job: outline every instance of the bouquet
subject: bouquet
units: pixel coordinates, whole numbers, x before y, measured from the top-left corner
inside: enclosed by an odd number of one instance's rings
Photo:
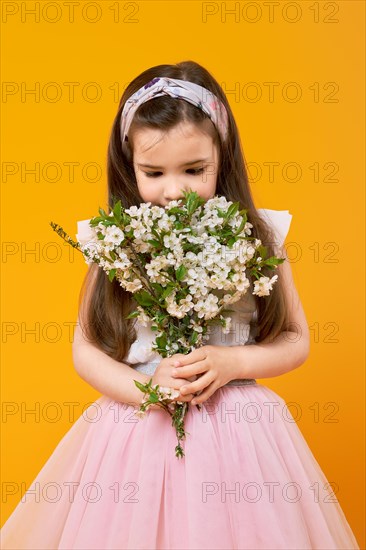
[[[81,251],[87,264],[96,263],[106,272],[110,281],[116,280],[127,291],[133,293],[138,306],[127,318],[137,317],[143,324],[152,320],[151,330],[157,333],[152,348],[164,358],[177,353],[185,354],[203,345],[209,337],[207,333],[209,325],[221,324],[224,334],[230,331],[231,318],[224,315],[231,311],[225,307],[237,301],[247,293],[250,283],[247,274],[255,278],[253,295],[268,296],[279,275],[268,277],[262,275],[261,271],[264,266],[274,270],[285,259],[272,256],[267,258],[267,250],[258,239],[251,237],[252,224],[248,221],[245,208],[239,212],[239,203],[226,200],[224,196],[216,196],[206,202],[195,191],[184,192],[184,199],[171,201],[166,207],[152,206],[150,202],[128,208],[123,208],[120,201],[116,202],[108,214],[100,207],[98,216],[80,223],[85,225],[84,237],[74,242],[59,225],[50,222],[53,229],[72,246]],[[174,450],[177,457],[185,456],[180,441],[185,438],[184,417],[188,408],[188,402],[174,401],[180,392],[171,388],[152,386],[152,377],[146,385],[134,380],[135,385],[144,393],[144,399],[136,415],[142,418],[150,405],[154,403],[170,413],[176,431],[178,443]]]

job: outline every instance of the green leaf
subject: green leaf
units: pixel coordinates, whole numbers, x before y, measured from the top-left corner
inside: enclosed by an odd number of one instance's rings
[[[236,235],[240,234],[243,230],[245,226],[246,222],[246,219],[243,219],[239,227],[235,232],[234,235]]]
[[[136,310],[134,311],[124,318],[127,319],[134,318],[140,315],[140,311]]]
[[[151,229],[151,233],[155,235],[157,238],[157,240],[159,240],[161,236],[161,235],[153,226]]]
[[[121,220],[122,211],[121,204],[121,200],[120,200],[114,205],[113,212],[114,216],[115,216],[117,221],[120,222]]]
[[[229,219],[233,217],[235,215],[239,208],[239,202],[235,202],[228,208],[227,215],[227,219]]]
[[[136,380],[134,380],[135,385],[143,392],[146,393],[146,390],[145,385]]]
[[[278,265],[284,262],[286,260],[283,258],[278,258],[274,256],[269,258],[264,261],[264,265],[265,265],[271,268],[272,267],[276,265]]]
[[[179,214],[184,214],[184,212],[181,207],[176,206],[171,208],[167,211],[168,215]]]
[[[90,220],[89,225],[94,226],[98,225],[98,223],[103,222],[104,218],[100,217],[95,217]]]
[[[161,284],[155,282],[151,282],[150,284],[155,291],[155,294],[158,299],[162,297],[161,296],[164,290],[165,290],[164,287],[163,288]]]
[[[103,218],[107,217],[107,215],[105,211],[100,206],[98,210],[100,214]]]
[[[186,204],[187,212],[190,216],[192,214],[194,210],[194,206],[195,200],[194,194],[188,194]]]
[[[185,224],[181,223],[183,222],[178,221],[177,220],[174,224],[175,229],[180,230],[180,229],[184,229],[185,228]]]
[[[193,331],[192,336],[191,336],[189,341],[191,345],[194,345],[196,342],[198,338],[198,333],[195,331]]]
[[[186,206],[188,215],[192,215],[197,208],[205,202],[195,191],[194,191],[187,193],[187,202]]]
[[[175,285],[173,284],[168,284],[166,288],[164,289],[163,293],[162,293],[160,298],[165,300],[173,291],[175,287]]]
[[[218,216],[218,217],[225,218],[226,218],[227,215],[226,212],[218,207],[216,207],[217,212]]]
[[[185,266],[183,265],[181,265],[175,272],[177,280],[180,281],[182,281],[184,278],[187,272],[187,270]]]
[[[161,244],[159,241],[155,240],[148,240],[147,242],[156,248],[158,248],[162,245]]]
[[[142,306],[149,306],[154,305],[155,301],[151,295],[145,290],[142,290],[134,294],[134,297],[137,302]]]
[[[257,248],[257,249],[259,256],[265,259],[265,258],[267,254],[267,248],[265,246],[261,245]]]
[[[151,389],[151,385],[152,379],[151,377],[144,385],[142,383],[142,387],[143,386],[147,389],[144,391],[149,391]]]
[[[161,349],[165,349],[167,342],[167,336],[164,332],[162,335],[156,338],[156,342],[160,350]]]
[[[250,272],[252,276],[253,276],[257,279],[261,279],[260,278],[263,274],[260,272],[255,268],[252,268]]]
[[[112,282],[115,277],[116,272],[117,270],[115,269],[113,269],[109,271],[108,276],[110,282]]]

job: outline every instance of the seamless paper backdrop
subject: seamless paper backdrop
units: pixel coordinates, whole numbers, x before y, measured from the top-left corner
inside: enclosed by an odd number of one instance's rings
[[[212,72],[226,92],[239,128],[257,207],[291,211],[293,217],[286,248],[311,331],[311,355],[304,365],[284,376],[258,380],[283,396],[341,504],[359,543],[363,548],[364,486],[364,355],[364,287],[364,134],[364,3],[359,1],[236,2],[164,1],[86,1],[71,3],[45,0],[37,2],[2,1],[2,273],[2,486],[3,524],[67,430],[99,394],[80,379],[73,367],[71,342],[77,317],[79,291],[87,269],[80,253],[76,253],[52,231],[49,221],[57,222],[74,237],[77,221],[97,215],[98,206],[106,207],[106,150],[111,126],[123,89],[138,73],[154,65],[193,59]],[[315,498],[327,498],[324,487],[309,487]]]

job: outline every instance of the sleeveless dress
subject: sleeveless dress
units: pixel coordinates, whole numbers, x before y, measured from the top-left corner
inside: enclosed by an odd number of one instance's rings
[[[149,410],[143,419],[135,417],[136,407],[101,396],[84,412],[61,440],[1,530],[1,549],[55,549],[72,550],[147,549],[216,550],[243,549],[253,550],[360,549],[338,501],[332,495],[326,496],[327,480],[282,398],[269,388],[252,379],[231,380],[200,406],[190,406],[185,419],[186,438],[183,442],[185,457],[175,457],[176,434],[168,414],[162,410]],[[220,326],[210,334],[209,344],[231,346],[254,344],[256,315],[254,298],[249,292],[240,301],[230,305],[232,321],[230,334],[223,334]],[[136,325],[138,336],[124,361],[136,370],[152,375],[161,359],[150,347],[155,335],[148,326]],[[284,241],[292,216],[286,211],[258,209],[273,226],[280,245]],[[321,496],[316,498],[316,486]]]

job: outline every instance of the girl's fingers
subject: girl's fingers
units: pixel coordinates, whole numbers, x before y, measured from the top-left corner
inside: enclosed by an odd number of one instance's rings
[[[185,366],[174,367],[171,375],[175,378],[187,378],[207,372],[207,365],[203,362],[196,362],[196,363]]]
[[[188,379],[184,379],[178,378],[180,379],[173,379],[173,383],[172,383],[168,385],[172,387],[176,390],[179,390],[180,392],[181,387],[186,386],[190,383],[186,380]],[[194,392],[190,392],[188,393],[192,393]],[[188,395],[187,393],[184,395]],[[181,395],[183,395],[182,393]]]
[[[178,397],[173,399],[173,401],[182,401],[184,402],[191,401],[194,396],[193,394],[190,394],[182,396],[181,393]]]
[[[194,350],[188,354],[175,354],[172,358],[174,364],[178,363],[183,366],[183,365],[187,365],[203,361],[207,358],[208,350],[208,346],[204,346]]]
[[[180,391],[182,395],[185,395],[198,392],[198,391],[205,390],[213,381],[210,376],[205,375],[197,379],[197,381],[181,386]]]
[[[212,396],[215,392],[217,388],[212,382],[204,391],[198,395],[195,395],[192,403],[193,405],[200,404],[204,402]]]

